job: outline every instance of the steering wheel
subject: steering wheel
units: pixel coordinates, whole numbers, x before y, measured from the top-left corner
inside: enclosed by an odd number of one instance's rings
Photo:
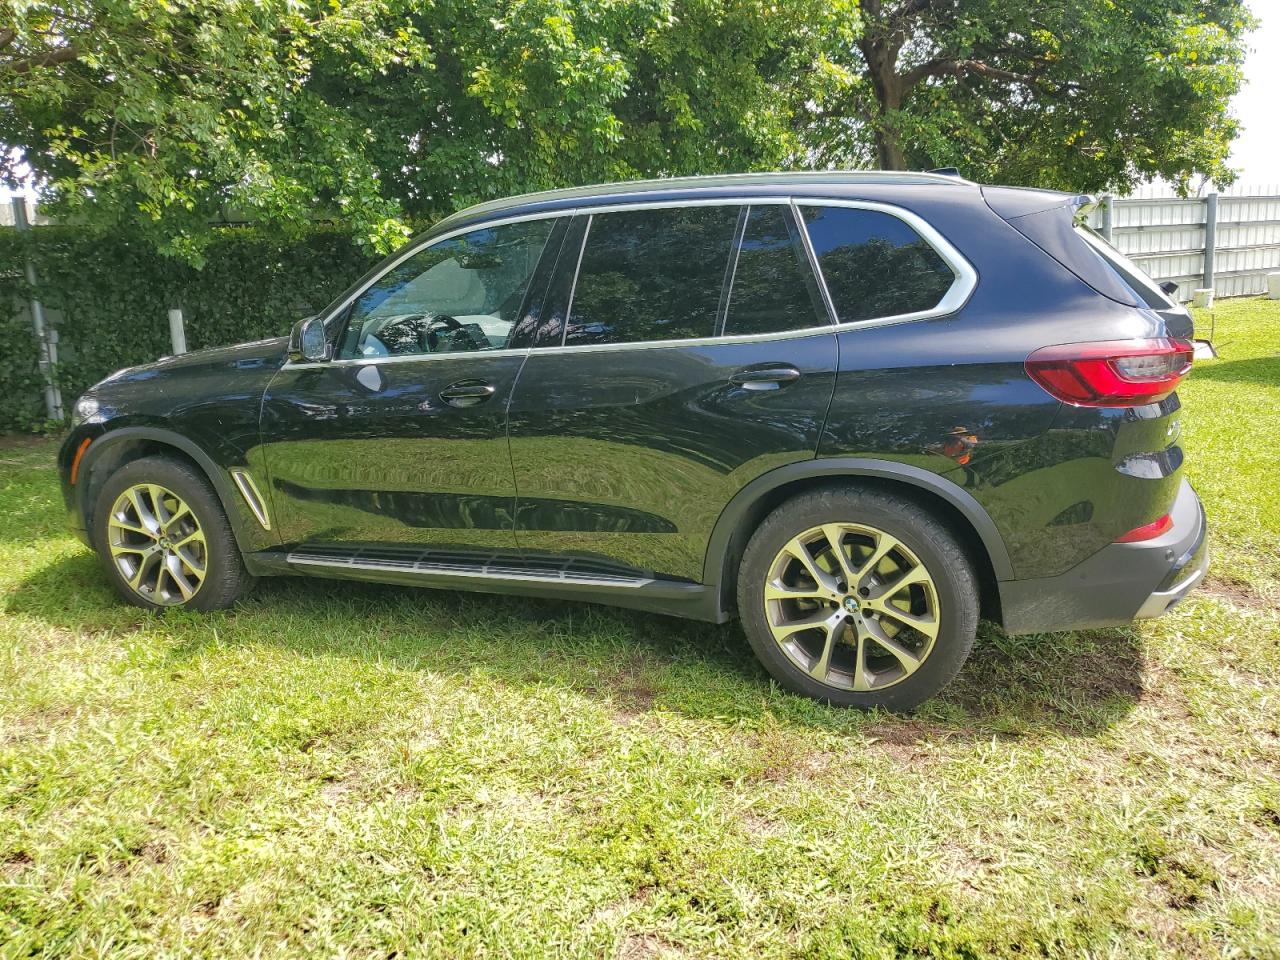
[[[440,330],[445,329],[456,335],[450,338],[453,345],[460,345],[467,350],[475,350],[479,348],[460,321],[451,316],[443,314],[426,315],[427,323],[421,335],[425,352],[435,352],[440,342]],[[463,333],[461,345],[456,333]]]

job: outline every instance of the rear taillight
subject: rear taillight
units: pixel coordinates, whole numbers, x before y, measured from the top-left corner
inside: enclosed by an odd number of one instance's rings
[[[1142,525],[1115,539],[1114,543],[1128,543],[1145,541],[1156,538],[1171,529],[1173,525],[1171,515],[1165,514],[1150,523]]]
[[[1077,406],[1112,407],[1136,406],[1162,400],[1175,390],[1180,381],[1190,371],[1195,347],[1187,340],[1171,338],[1151,339],[1100,341],[1055,345],[1036,350],[1025,361],[1026,370],[1031,378],[1056,398]]]

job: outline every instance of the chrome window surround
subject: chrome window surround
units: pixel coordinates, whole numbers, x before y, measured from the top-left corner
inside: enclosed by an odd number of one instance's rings
[[[685,339],[598,344],[544,346],[536,349],[539,354],[551,352],[591,352],[778,340],[903,323],[949,315],[962,307],[977,286],[978,273],[956,248],[930,224],[917,214],[896,205],[873,201],[797,196],[756,197],[748,196],[656,201],[640,201],[578,207],[506,217],[460,227],[410,246],[367,283],[323,316],[326,324],[350,307],[364,292],[401,263],[430,246],[473,232],[525,221],[621,212],[632,210],[714,206],[790,205],[831,322],[826,325],[760,334],[724,335]],[[841,207],[878,211],[898,218],[914,229],[941,257],[956,277],[938,304],[930,310],[840,323],[799,208],[808,206]],[[458,357],[459,352],[385,357],[361,357],[315,362],[286,362],[285,369],[429,361]],[[530,354],[535,348],[527,347],[467,352],[469,358]],[[566,330],[582,256],[591,227],[588,222],[579,251],[565,325]]]

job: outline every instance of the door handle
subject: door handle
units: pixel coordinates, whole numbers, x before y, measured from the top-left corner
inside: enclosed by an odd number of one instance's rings
[[[493,384],[480,380],[462,380],[450,385],[442,390],[439,395],[444,402],[455,407],[468,407],[476,405],[490,398],[494,394],[496,389]]]
[[[729,382],[746,390],[761,391],[776,390],[800,378],[802,373],[793,366],[768,366],[748,368],[737,372],[729,378]]]

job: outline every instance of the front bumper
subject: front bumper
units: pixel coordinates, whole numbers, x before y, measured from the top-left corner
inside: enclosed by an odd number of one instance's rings
[[[1020,634],[1111,626],[1161,615],[1191,592],[1203,578],[1210,564],[1205,510],[1191,486],[1184,479],[1171,510],[1173,525],[1165,534],[1148,541],[1126,544],[1111,544],[1066,573],[1052,578],[1006,581],[999,584],[1003,626],[1007,633]]]

